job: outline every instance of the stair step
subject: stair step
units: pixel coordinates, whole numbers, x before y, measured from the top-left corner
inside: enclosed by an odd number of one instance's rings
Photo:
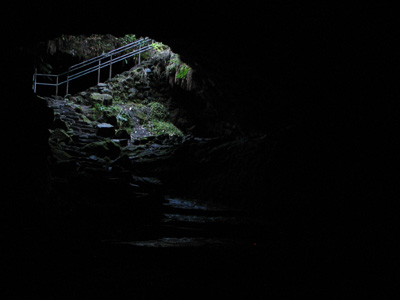
[[[103,241],[103,243],[107,243],[117,245],[124,245],[137,247],[152,248],[188,248],[201,248],[228,247],[240,245],[240,242],[227,238],[223,239],[223,238],[189,237],[164,237],[157,239],[152,240],[132,241],[128,242],[108,241]]]

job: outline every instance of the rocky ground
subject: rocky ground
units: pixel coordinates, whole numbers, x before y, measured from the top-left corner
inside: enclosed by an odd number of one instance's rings
[[[100,123],[93,120],[93,109],[89,106],[64,99],[46,98],[49,107],[53,108],[55,116],[49,142],[52,150],[50,161],[54,191],[66,215],[79,215],[89,210],[93,219],[90,226],[103,239],[114,243],[123,242],[132,245],[151,247],[203,246],[239,243],[246,244],[251,243],[252,235],[238,234],[238,228],[249,226],[249,221],[245,219],[240,211],[222,207],[216,208],[214,204],[195,200],[176,198],[167,194],[179,194],[181,198],[185,190],[184,184],[179,178],[172,180],[168,177],[178,172],[190,173],[190,167],[185,169],[179,164],[186,164],[183,155],[185,148],[212,149],[227,143],[225,139],[197,138],[192,136],[172,135],[167,134],[153,135],[147,130],[133,131],[128,135],[126,130],[115,131],[114,126],[108,123]],[[193,161],[202,159],[194,156]],[[137,241],[138,236],[146,239]]]
[[[84,289],[88,298],[104,296],[112,297],[118,294],[128,294],[144,299],[162,297],[166,299],[187,299],[187,294],[199,289],[204,297],[222,297],[235,291],[242,293],[252,277],[251,290],[245,293],[257,295],[264,283],[250,274],[262,265],[256,266],[261,250],[266,248],[267,223],[251,217],[245,209],[241,185],[255,178],[245,179],[243,167],[251,168],[260,163],[252,160],[251,152],[263,145],[263,152],[268,153],[272,148],[263,136],[249,138],[217,137],[197,137],[190,134],[191,120],[188,113],[177,108],[169,95],[171,87],[168,83],[159,80],[160,70],[152,64],[144,64],[80,93],[64,97],[42,97],[54,114],[49,141],[51,152],[49,167],[51,175],[51,193],[58,211],[52,239],[57,241],[51,248],[55,269],[63,274],[58,277],[47,277],[47,271],[40,272],[40,278],[54,286],[44,292],[50,298],[63,290],[66,297],[77,289]],[[33,279],[31,290],[42,285]]]
[[[165,51],[156,55],[150,60],[85,91],[64,97],[42,97],[53,111],[54,118],[50,132],[49,143],[52,155],[49,159],[52,178],[52,187],[62,213],[66,218],[80,220],[89,234],[95,233],[93,238],[114,243],[124,243],[144,247],[173,247],[229,245],[237,244],[246,245],[253,243],[256,224],[246,217],[243,211],[243,200],[235,201],[234,193],[239,199],[240,184],[247,180],[239,173],[244,164],[257,164],[258,162],[240,161],[251,156],[242,153],[243,148],[255,148],[257,143],[266,144],[265,136],[246,139],[219,137],[196,137],[188,133],[188,127],[193,121],[185,109],[179,109],[172,96],[167,71],[171,52]],[[230,157],[226,157],[226,151],[236,153]],[[229,195],[224,194],[224,190],[232,190]],[[236,174],[227,168],[236,168]]]

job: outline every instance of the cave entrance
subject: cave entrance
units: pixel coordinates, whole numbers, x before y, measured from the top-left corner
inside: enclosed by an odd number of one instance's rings
[[[39,96],[62,97],[77,105],[84,105],[91,106],[91,111],[87,117],[117,126],[126,128],[129,132],[136,127],[135,131],[130,132],[138,138],[148,135],[158,135],[162,134],[177,135],[188,133],[194,128],[198,113],[202,108],[202,102],[194,90],[193,69],[181,60],[179,55],[173,52],[169,46],[149,38],[137,37],[133,34],[128,34],[121,37],[116,37],[109,34],[105,35],[94,34],[76,36],[64,35],[39,45],[34,76],[33,89]]]
[[[143,49],[151,44],[151,49],[140,52],[141,56],[125,56],[125,47],[118,45],[118,49],[122,49],[118,63],[100,68],[96,63],[102,64],[103,53],[110,54],[113,50],[105,51],[104,45],[108,46],[115,39],[111,36],[95,36],[80,37],[62,36],[55,41],[47,42],[45,55],[39,58],[41,71],[58,74],[70,65],[81,65],[95,57],[92,77],[82,77],[71,85],[67,95],[40,96],[54,112],[54,120],[50,129],[49,145],[51,150],[50,165],[55,192],[66,215],[71,215],[103,238],[120,239],[121,232],[131,239],[137,239],[137,233],[148,239],[156,237],[157,242],[150,241],[146,246],[175,246],[186,243],[203,246],[209,243],[220,243],[224,239],[231,243],[231,234],[241,221],[234,211],[210,205],[189,198],[201,194],[205,198],[216,200],[221,194],[221,188],[229,190],[231,181],[236,179],[235,174],[226,181],[224,168],[231,167],[240,156],[227,158],[226,154],[229,149],[237,149],[237,153],[242,152],[241,143],[219,137],[201,136],[202,129],[215,129],[217,115],[210,115],[210,104],[199,95],[209,95],[205,81],[195,77],[195,71],[167,46],[159,42],[152,41],[138,48]],[[144,41],[132,35],[123,37],[125,45],[135,45],[135,41]],[[160,228],[167,231],[172,228],[171,235],[159,235]],[[218,231],[223,237],[213,235],[208,226]],[[241,235],[235,238],[248,242],[248,238]],[[178,225],[166,227],[165,223]],[[105,62],[112,60],[107,56]],[[182,232],[182,225],[187,226]]]
[[[145,59],[149,56],[148,52],[154,48],[159,49],[160,44],[148,38],[138,38],[134,35],[126,35],[121,38],[117,38],[111,35],[101,35],[95,34],[88,36],[76,36],[64,35],[46,43],[46,54],[41,48],[41,55],[37,58],[36,63],[35,72],[33,78],[33,88],[35,93],[40,90],[39,94],[46,94],[46,90],[42,90],[42,87],[52,87],[51,93],[58,95],[68,95],[66,94],[82,91],[92,85],[100,83],[105,77],[111,79],[114,74],[118,74],[130,68],[134,65],[140,64],[142,57]]]

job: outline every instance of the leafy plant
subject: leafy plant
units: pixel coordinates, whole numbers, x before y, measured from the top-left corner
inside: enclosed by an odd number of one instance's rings
[[[117,116],[116,116],[118,124],[120,128],[129,128],[133,127],[133,125],[132,120],[130,116],[127,112],[122,109],[121,109]]]
[[[126,34],[122,39],[125,44],[128,44],[136,41],[137,39],[135,35],[133,34]]]
[[[168,73],[172,73],[174,72],[176,73],[175,76],[177,79],[186,79],[188,74],[191,69],[189,66],[181,61],[179,55],[173,55],[170,59],[167,68]]]
[[[186,79],[188,73],[191,69],[188,65],[184,64],[183,63],[179,69],[179,71],[176,75],[176,78],[185,79]]]
[[[158,51],[159,52],[160,52],[167,49],[168,47],[162,43],[160,42],[154,42],[152,45],[154,50]]]

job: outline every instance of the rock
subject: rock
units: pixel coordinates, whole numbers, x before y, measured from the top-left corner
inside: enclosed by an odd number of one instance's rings
[[[102,88],[101,90],[102,94],[107,94],[112,95],[112,91],[110,89],[106,88]]]
[[[121,146],[127,146],[128,142],[128,140],[126,139],[112,139],[112,141],[120,145]]]
[[[131,163],[128,155],[125,154],[117,158],[111,162],[112,167],[117,165],[122,167],[126,169],[129,169],[131,165]]]
[[[83,149],[86,153],[97,156],[102,157],[102,158],[107,156],[113,159],[117,158],[120,154],[121,153],[121,149],[119,145],[112,141],[113,140],[105,139],[107,140],[97,142],[93,142],[84,146]]]
[[[64,129],[57,128],[52,131],[51,138],[56,140],[59,143],[63,142],[67,144],[72,143],[73,139],[72,138]]]
[[[165,142],[165,141],[170,139],[170,135],[165,133],[163,134],[162,134],[158,136],[154,139],[155,142],[160,143],[161,143],[161,144]]]
[[[95,161],[99,161],[100,158],[95,155],[90,155],[89,158],[90,160]]]
[[[59,118],[56,118],[53,122],[52,127],[53,129],[58,128],[68,131],[66,130],[69,130],[69,128],[68,124]]]
[[[66,152],[59,148],[55,147],[51,147],[52,154],[53,158],[57,161],[68,161],[72,159],[72,156]]]
[[[129,89],[128,92],[132,94],[136,94],[138,91],[137,89],[133,88]]]
[[[113,104],[113,100],[111,95],[105,94],[106,95],[111,96],[106,98],[103,100],[103,105],[107,106],[111,106]]]
[[[116,132],[115,137],[119,139],[125,139],[130,140],[130,135],[125,129],[121,129]]]
[[[115,128],[119,128],[118,127],[117,117],[113,115],[104,115],[97,121],[104,123],[110,124],[114,126]]]
[[[100,102],[105,105],[112,105],[112,101],[113,97],[112,96],[108,94],[92,93],[90,96],[91,99],[95,102]]]
[[[104,137],[113,137],[115,134],[115,128],[112,124],[106,123],[101,123],[97,125],[96,135]]]
[[[162,187],[162,183],[158,178],[152,177],[144,177],[136,176],[132,176],[133,181],[130,186],[136,186],[138,190],[142,190],[148,192],[152,194],[156,193],[156,194],[160,193]]]

